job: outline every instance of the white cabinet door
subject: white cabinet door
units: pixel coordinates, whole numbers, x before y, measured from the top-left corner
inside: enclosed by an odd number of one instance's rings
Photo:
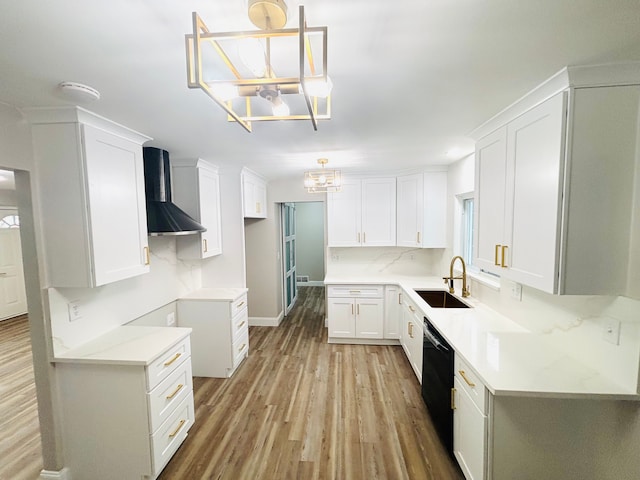
[[[327,315],[328,321],[328,336],[340,338],[356,338],[356,329],[355,300],[352,298],[329,298]]]
[[[454,454],[467,480],[483,480],[485,476],[487,435],[487,417],[478,409],[469,396],[458,378],[454,377],[455,396],[454,422],[454,433],[453,446]]]
[[[506,126],[478,141],[476,145],[476,166],[475,207],[476,211],[474,232],[476,249],[475,254],[475,263],[478,267],[494,273],[500,273],[499,250],[504,238],[504,221],[506,173]]]
[[[409,319],[407,345],[411,353],[410,362],[419,382],[422,383],[423,342],[423,320],[417,311],[412,311]]]
[[[205,227],[208,231],[196,234],[177,236],[177,243],[178,257],[184,259],[199,259],[211,257],[222,253],[219,177],[217,168],[200,159],[192,160],[178,160],[173,162],[172,171],[173,197],[174,202],[188,214]]]
[[[371,179],[362,180],[362,210],[361,244],[364,246],[395,246],[396,242],[396,183],[395,178],[375,178]]]
[[[511,279],[548,292],[555,292],[557,285],[558,255],[561,207],[561,180],[563,172],[563,141],[565,137],[565,95],[557,95],[519,117],[507,126],[507,197],[505,217],[505,237],[503,245],[508,247],[504,254],[505,276]]]
[[[146,215],[144,177],[141,146],[135,143],[100,129],[85,125],[82,128],[88,200],[89,225],[90,231],[95,284],[97,286],[138,275],[148,271]]]
[[[385,304],[384,327],[384,339],[400,339],[401,337],[400,329],[402,318],[402,309],[400,287],[393,285],[387,285],[385,288]]]
[[[255,173],[245,168],[242,172],[243,210],[244,218],[267,218],[267,206],[266,181]]]
[[[423,174],[417,174],[401,176],[397,177],[397,246],[408,247],[419,247],[421,244],[422,226],[422,211],[424,180]]]
[[[343,180],[342,191],[334,193],[328,193],[327,198],[328,246],[334,247],[361,246],[361,184],[359,180]]]
[[[426,172],[402,176],[397,177],[397,246],[431,248],[446,248],[446,212],[447,172]]]
[[[20,239],[20,232],[19,228],[0,228],[0,320],[27,313],[27,309],[24,274],[22,260],[22,255]]]
[[[384,303],[382,299],[362,299],[356,299],[356,320],[355,324],[356,332],[356,338],[382,339],[384,335],[383,333],[384,319]]]

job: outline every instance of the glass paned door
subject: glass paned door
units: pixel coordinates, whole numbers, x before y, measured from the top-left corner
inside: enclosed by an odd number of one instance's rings
[[[295,303],[297,296],[296,271],[295,237],[296,229],[296,219],[295,204],[291,203],[284,203],[282,206],[283,238],[283,250],[284,287],[285,293],[284,297],[285,303],[285,315],[287,315]]]

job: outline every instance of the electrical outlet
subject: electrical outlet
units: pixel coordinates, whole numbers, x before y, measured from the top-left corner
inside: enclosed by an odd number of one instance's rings
[[[511,289],[510,294],[511,298],[518,300],[516,301],[521,301],[522,299],[522,285],[516,282],[512,282],[511,285]]]
[[[167,314],[166,321],[167,326],[171,326],[175,325],[176,320],[175,319],[175,312],[171,312]]]
[[[82,317],[82,313],[79,302],[77,301],[73,301],[68,303],[68,306],[69,320],[73,322],[74,321],[80,320]]]
[[[604,327],[603,332],[603,336],[604,340],[615,345],[620,345],[620,336],[621,324],[620,320],[608,317],[605,317]]]

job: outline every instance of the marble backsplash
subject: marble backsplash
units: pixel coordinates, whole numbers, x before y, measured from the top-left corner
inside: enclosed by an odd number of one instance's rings
[[[151,256],[151,267],[149,273],[95,288],[49,288],[45,297],[49,307],[53,342],[53,355],[58,355],[76,347],[115,328],[172,302],[181,296],[201,286],[201,270],[199,262],[186,262],[177,258],[175,237],[148,237]],[[80,318],[71,322],[68,305],[71,301],[78,305]]]
[[[396,247],[346,247],[338,248],[328,248],[327,261],[327,270],[334,272],[343,272],[362,274],[398,274],[416,276],[443,276],[447,273],[441,269],[445,249],[431,249]]]

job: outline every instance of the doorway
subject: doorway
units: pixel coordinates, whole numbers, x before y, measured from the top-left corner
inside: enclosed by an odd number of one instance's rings
[[[322,286],[325,274],[324,245],[325,238],[324,231],[324,202],[289,202],[281,204],[282,256],[283,288],[283,296],[284,312],[286,316],[294,305],[297,298],[298,288],[309,286]]]
[[[26,293],[25,289],[19,223],[17,208],[0,206],[0,321],[27,313]]]

